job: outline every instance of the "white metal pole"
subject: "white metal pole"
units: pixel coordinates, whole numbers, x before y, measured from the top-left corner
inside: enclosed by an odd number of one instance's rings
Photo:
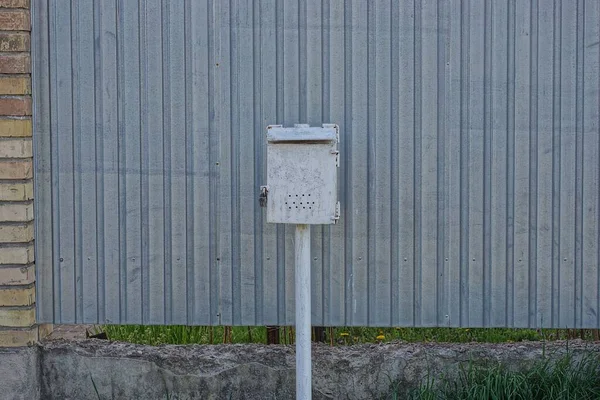
[[[311,283],[310,274],[311,270],[310,253],[310,226],[305,224],[298,224],[295,229],[295,304],[296,326],[296,398],[299,400],[310,400],[312,396],[312,385],[311,378],[312,374],[311,355]]]

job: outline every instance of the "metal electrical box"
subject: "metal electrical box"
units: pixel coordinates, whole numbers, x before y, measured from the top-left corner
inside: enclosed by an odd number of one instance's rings
[[[339,139],[339,127],[334,124],[325,124],[321,127],[313,127],[298,124],[293,127],[284,128],[280,125],[267,126],[267,185],[261,187],[261,205],[267,206],[267,223],[313,224],[334,224],[339,218],[339,203],[337,199],[337,184],[339,161],[338,143]]]

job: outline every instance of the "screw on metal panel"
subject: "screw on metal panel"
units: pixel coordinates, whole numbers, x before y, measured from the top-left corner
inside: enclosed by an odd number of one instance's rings
[[[61,262],[65,261],[64,260],[61,256],[60,261]]]

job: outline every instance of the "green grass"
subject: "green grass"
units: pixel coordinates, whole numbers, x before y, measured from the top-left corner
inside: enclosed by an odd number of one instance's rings
[[[419,389],[411,393],[408,398],[415,400],[478,400],[482,399],[497,400],[511,399],[536,400],[600,399],[600,360],[597,355],[591,354],[576,362],[568,355],[558,361],[553,363],[548,360],[540,361],[531,368],[525,371],[519,372],[510,371],[500,366],[495,366],[490,368],[476,367],[471,364],[460,369],[457,376],[452,378],[441,377],[437,383],[431,378],[425,381]],[[388,399],[395,399],[404,398],[399,392],[394,390]]]
[[[480,328],[473,329],[455,328],[380,328],[350,327],[327,328],[327,341],[336,345],[343,345],[397,341],[416,342],[449,342],[456,343],[475,342],[498,343],[506,342],[533,341],[561,337],[561,335],[547,335],[542,332],[528,329]],[[134,343],[154,345],[167,344],[209,344],[224,343],[225,327],[221,326],[211,327],[121,325],[104,325],[97,330],[106,332],[110,340],[116,340]],[[266,343],[266,327],[231,327],[230,341],[227,337],[226,343]],[[293,328],[287,327],[280,327],[280,344],[292,344],[294,336]]]

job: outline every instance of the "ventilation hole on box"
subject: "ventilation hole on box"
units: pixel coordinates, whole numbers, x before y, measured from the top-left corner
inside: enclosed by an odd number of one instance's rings
[[[309,206],[309,209],[311,209],[313,208]]]

